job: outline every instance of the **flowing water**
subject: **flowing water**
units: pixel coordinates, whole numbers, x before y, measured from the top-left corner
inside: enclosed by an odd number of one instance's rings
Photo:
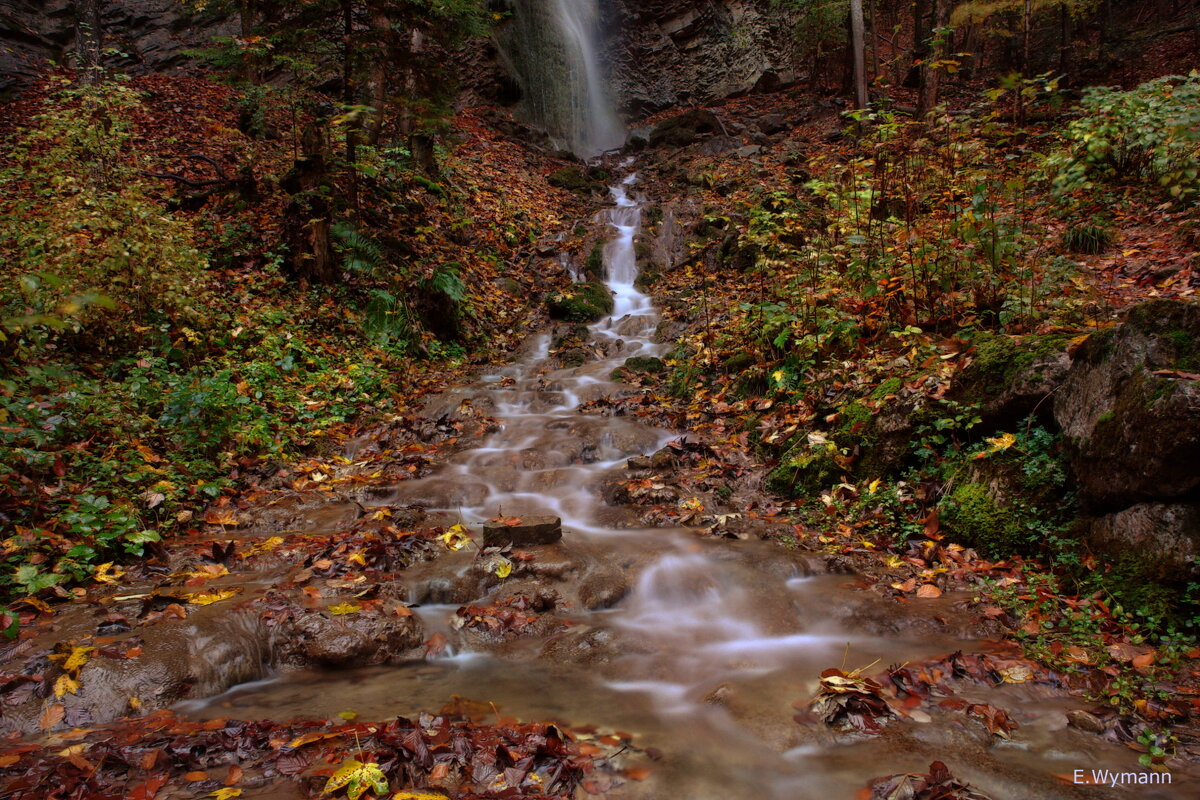
[[[522,104],[524,115],[562,145],[585,158],[621,145],[625,142],[625,129],[613,110],[600,43],[600,0],[516,0],[511,4],[512,18],[508,33],[500,37],[501,50],[521,85],[523,93]]]
[[[1098,767],[1136,769],[1135,754],[1065,727],[1065,700],[1047,691],[1019,686],[980,694],[979,700],[1006,707],[1022,724],[1011,743],[996,743],[950,718],[898,725],[882,738],[838,740],[819,727],[794,723],[791,703],[811,697],[820,671],[831,666],[901,663],[972,646],[919,626],[879,622],[913,612],[845,587],[847,577],[815,573],[803,559],[762,543],[706,541],[685,530],[640,529],[602,501],[597,486],[632,456],[655,452],[673,436],[631,418],[580,415],[581,402],[623,390],[608,377],[628,356],[657,354],[655,308],[637,288],[633,244],[642,214],[635,173],[612,188],[614,204],[605,214],[614,234],[604,253],[616,311],[591,329],[604,357],[577,368],[560,370],[546,358],[547,338],[539,336],[525,359],[443,399],[448,408],[467,403],[494,410],[504,428],[428,477],[398,484],[383,504],[421,503],[449,521],[476,523],[499,514],[555,513],[563,517],[565,540],[540,552],[539,559],[568,564],[557,585],[569,587],[599,573],[626,580],[629,593],[611,608],[564,608],[571,628],[497,644],[482,642],[450,624],[460,601],[438,595],[470,570],[469,554],[442,557],[407,588],[429,633],[445,634],[451,644],[440,657],[421,663],[337,673],[302,672],[242,687],[185,710],[199,717],[333,716],[350,709],[370,720],[440,708],[455,695],[499,705],[505,715],[631,732],[638,747],[662,751],[648,780],[618,787],[609,796],[687,798],[691,800],[849,797],[872,776],[925,769],[935,758],[998,799],[1108,796],[1103,789],[1066,786],[1049,776]],[[917,616],[950,614],[950,597],[924,605]],[[1170,788],[1142,789],[1138,797],[1184,797]],[[515,589],[504,583],[491,592],[493,603]]]

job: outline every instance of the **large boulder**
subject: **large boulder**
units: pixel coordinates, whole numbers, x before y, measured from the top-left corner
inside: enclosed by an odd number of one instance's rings
[[[675,147],[684,147],[695,143],[702,137],[722,133],[720,121],[712,112],[705,109],[694,109],[659,123],[651,132],[649,142],[652,147],[670,146]]]
[[[1179,504],[1145,503],[1088,521],[1087,532],[1088,542],[1100,552],[1122,552],[1138,554],[1154,563],[1156,575],[1145,577],[1168,581],[1196,573],[1195,560],[1200,554],[1200,504]]]
[[[1200,383],[1195,376],[1200,370],[1200,304],[1157,299],[1134,308],[1124,324],[1094,335],[1080,347],[1069,373],[1054,400],[1054,417],[1067,439],[1071,462],[1085,507],[1098,512],[1118,511],[1142,503],[1173,503],[1200,500]]]
[[[1053,399],[1071,367],[1065,338],[1060,336],[1015,338],[996,334],[976,341],[971,363],[955,378],[949,394],[950,399],[978,405],[982,421],[989,429],[1010,429],[1025,418],[1033,414],[1046,423],[1052,422]]]

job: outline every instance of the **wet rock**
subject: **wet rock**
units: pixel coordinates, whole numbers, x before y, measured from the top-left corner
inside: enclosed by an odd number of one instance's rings
[[[635,456],[629,459],[626,464],[626,468],[630,470],[648,470],[652,468],[651,458],[648,456],[643,455],[639,456]]]
[[[741,147],[734,151],[734,154],[740,158],[749,158],[760,155],[764,149],[760,144],[754,144],[749,146]]]
[[[501,547],[509,545],[516,547],[524,547],[557,543],[562,539],[562,530],[561,519],[556,516],[527,516],[512,524],[504,522],[488,522],[483,525],[483,537],[485,546],[494,547]]]
[[[422,624],[416,616],[396,616],[396,608],[360,610],[351,614],[336,616],[325,610],[299,612],[282,630],[285,642],[282,660],[288,663],[334,667],[365,666],[384,664],[400,658],[405,652],[422,644],[425,638]]]
[[[1114,511],[1142,503],[1195,501],[1200,487],[1200,382],[1185,376],[1200,371],[1200,304],[1156,299],[1132,309],[1125,324],[1094,335],[1080,347],[1070,371],[1055,399],[1054,415],[1065,436],[1084,505],[1095,510]]]
[[[1096,734],[1101,734],[1105,732],[1106,727],[1103,721],[1096,716],[1086,711],[1077,709],[1068,712],[1066,716],[1069,725],[1085,732]]]
[[[578,589],[578,596],[583,607],[589,610],[605,609],[614,606],[623,599],[630,589],[624,575],[614,570],[597,572],[587,577],[580,585]]]
[[[649,143],[651,147],[684,147],[699,141],[702,137],[721,133],[720,121],[712,112],[705,109],[696,109],[660,122],[650,134]]]
[[[260,679],[266,674],[273,659],[270,633],[255,614],[233,613],[219,604],[197,610],[186,620],[166,621],[138,629],[137,636],[109,646],[124,653],[135,640],[140,648],[136,657],[106,656],[97,651],[80,671],[80,691],[65,695],[59,700],[31,695],[23,703],[13,704],[11,695],[0,706],[0,729],[35,731],[43,705],[62,702],[68,725],[101,725],[130,714],[130,698],[136,698],[143,713],[158,710],[185,699],[209,697],[239,683]]]

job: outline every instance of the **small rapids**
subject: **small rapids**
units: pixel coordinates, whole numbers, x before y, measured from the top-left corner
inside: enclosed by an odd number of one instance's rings
[[[558,369],[547,358],[548,337],[536,336],[524,359],[442,399],[448,408],[467,403],[500,417],[504,426],[476,448],[458,453],[430,477],[398,483],[380,505],[421,504],[449,524],[461,520],[474,526],[494,516],[551,513],[563,518],[563,553],[587,554],[588,569],[564,572],[566,583],[586,583],[591,569],[625,577],[629,591],[609,607],[567,609],[573,624],[566,632],[485,647],[475,645],[451,624],[460,600],[435,597],[415,608],[430,635],[441,634],[450,642],[440,656],[420,663],[347,671],[286,673],[180,709],[195,717],[312,717],[353,711],[369,720],[439,709],[455,695],[497,704],[506,716],[631,732],[636,746],[662,752],[648,778],[617,787],[607,796],[629,798],[800,800],[850,797],[872,777],[925,770],[932,760],[942,760],[958,776],[999,800],[1117,797],[1186,797],[1183,785],[1114,790],[1072,785],[1052,776],[1097,768],[1136,770],[1136,753],[1066,727],[1067,699],[1025,685],[980,690],[979,701],[1005,707],[1021,724],[1010,742],[996,741],[949,715],[891,726],[883,736],[836,738],[820,726],[796,724],[793,704],[811,699],[822,669],[897,664],[982,647],[918,623],[947,611],[950,598],[930,601],[917,613],[848,587],[848,576],[829,575],[794,553],[761,542],[703,541],[685,529],[642,529],[602,500],[597,486],[632,457],[656,452],[675,436],[629,417],[580,415],[580,404],[624,389],[609,376],[631,356],[659,355],[663,347],[653,339],[659,318],[650,298],[637,289],[635,247],[644,204],[634,172],[612,187],[613,205],[604,212],[613,234],[603,253],[616,310],[591,329],[607,356],[576,368]],[[448,587],[468,567],[469,554],[453,554],[428,565]],[[473,603],[504,598],[503,583],[487,598],[469,598]]]

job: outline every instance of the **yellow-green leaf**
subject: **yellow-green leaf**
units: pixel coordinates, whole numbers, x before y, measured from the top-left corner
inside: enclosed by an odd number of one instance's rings
[[[361,610],[361,606],[346,602],[345,602],[329,607],[330,613],[336,616],[339,615],[347,615],[356,613]]]
[[[502,579],[505,579],[511,575],[513,568],[513,563],[508,559],[500,556],[496,561],[494,567],[494,572],[496,576]]]
[[[238,788],[226,787],[212,791],[209,796],[216,798],[216,800],[230,800],[233,798],[237,798],[242,796],[242,790]]]
[[[233,587],[212,592],[202,593],[198,593],[184,596],[191,604],[200,605],[207,605],[229,599],[237,595],[242,591],[241,587]]]
[[[431,790],[414,789],[405,790],[393,795],[392,800],[447,800],[447,796],[443,793]]]
[[[369,788],[375,795],[388,791],[388,781],[378,764],[361,762],[356,760],[347,760],[333,773],[322,792],[330,794],[344,787],[350,800],[358,800]]]

